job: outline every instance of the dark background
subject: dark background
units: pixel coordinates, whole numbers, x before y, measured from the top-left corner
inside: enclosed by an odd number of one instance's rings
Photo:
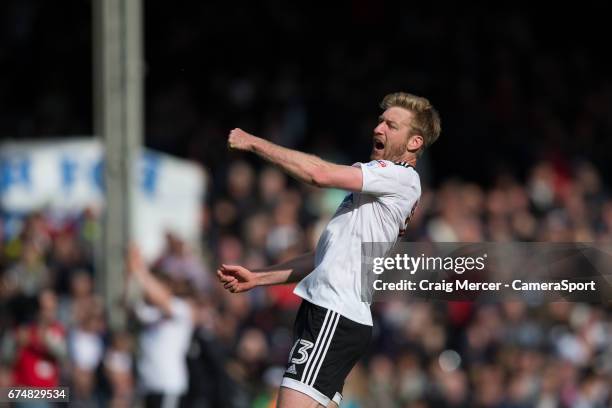
[[[607,9],[604,5],[504,7],[496,8],[462,4],[418,5],[402,2],[360,0],[328,4],[288,4],[282,1],[246,2],[169,2],[145,1],[146,117],[146,145],[156,149],[197,160],[214,171],[223,169],[226,158],[225,140],[229,129],[238,126],[262,136],[343,162],[365,160],[370,148],[370,135],[378,114],[377,105],[387,92],[403,90],[428,97],[442,114],[443,134],[430,153],[430,166],[435,184],[453,175],[487,184],[506,171],[523,178],[526,167],[543,157],[562,164],[586,157],[603,171],[612,152],[612,85],[607,50]],[[27,138],[31,137],[92,134],[91,3],[82,1],[45,2],[13,0],[0,3],[0,61],[3,77],[0,83],[0,138]]]

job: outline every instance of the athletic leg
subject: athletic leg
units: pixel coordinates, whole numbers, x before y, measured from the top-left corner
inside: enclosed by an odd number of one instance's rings
[[[316,400],[305,394],[293,389],[281,386],[279,392],[277,404],[277,408],[319,408],[324,406],[319,404]]]

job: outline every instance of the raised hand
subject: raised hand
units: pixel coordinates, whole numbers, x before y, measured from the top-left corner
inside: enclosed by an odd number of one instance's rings
[[[252,144],[255,137],[239,128],[234,128],[236,129],[231,130],[228,137],[228,146],[230,149],[243,150],[248,150]]]

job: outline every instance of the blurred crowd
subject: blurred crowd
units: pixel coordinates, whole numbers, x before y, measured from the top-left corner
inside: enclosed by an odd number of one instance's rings
[[[530,305],[519,300],[498,303],[423,301],[409,298],[374,304],[375,330],[370,352],[352,372],[346,384],[344,407],[539,407],[609,407],[612,400],[612,317],[610,305],[559,302]],[[286,260],[313,248],[323,225],[331,216],[346,192],[318,189],[295,183],[274,167],[257,168],[239,159],[230,164],[225,182],[204,206],[202,251],[169,232],[165,249],[151,267],[160,282],[166,282],[176,298],[186,299],[193,307],[192,337],[182,353],[188,372],[183,406],[204,407],[271,407],[292,345],[292,322],[300,300],[288,285],[257,289],[237,296],[225,292],[214,278],[215,266],[225,262],[255,268]],[[94,247],[100,228],[96,214],[89,210],[78,216],[58,219],[51,213],[41,212],[24,217],[10,235],[5,228],[2,245],[1,291],[2,385],[70,385],[74,404],[128,406],[138,401],[147,382],[139,368],[145,343],[146,324],[130,324],[126,331],[110,331],[104,305],[94,288]],[[542,161],[530,168],[526,181],[503,175],[489,190],[457,179],[446,182],[436,189],[426,188],[407,234],[411,240],[480,242],[493,241],[610,242],[612,231],[612,200],[596,168],[587,162],[561,163]],[[166,351],[180,345],[168,343]]]

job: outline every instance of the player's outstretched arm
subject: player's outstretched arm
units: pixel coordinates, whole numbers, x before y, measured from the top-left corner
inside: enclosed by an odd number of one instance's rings
[[[283,263],[264,268],[251,271],[241,266],[235,265],[222,265],[218,268],[217,273],[218,279],[224,286],[224,288],[233,293],[238,293],[247,291],[257,286],[265,286],[281,284],[298,282],[310,273],[314,268],[314,252],[308,252],[308,253]]]
[[[228,138],[228,146],[233,149],[253,152],[268,161],[276,165],[298,180],[308,184],[323,187],[337,188],[352,191],[360,191],[362,187],[362,174],[361,169],[350,166],[340,165],[325,161],[316,156],[283,147],[252,135],[238,128],[231,131]]]

